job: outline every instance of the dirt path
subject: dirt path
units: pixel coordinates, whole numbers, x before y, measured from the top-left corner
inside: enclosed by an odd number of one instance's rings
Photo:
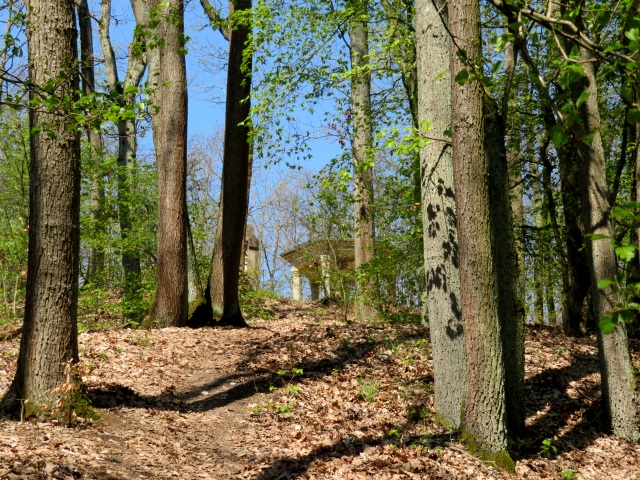
[[[95,424],[70,428],[48,422],[0,422],[0,479],[225,479],[330,478],[334,479],[451,478],[513,478],[471,458],[452,434],[433,423],[431,368],[426,330],[416,326],[343,325],[336,312],[311,304],[281,302],[271,305],[278,321],[253,321],[251,330],[167,329],[149,331],[121,330],[84,334],[80,337],[83,377],[101,417]],[[592,338],[570,343],[549,329],[529,330],[527,346],[527,380],[530,435],[516,464],[522,478],[558,478],[561,471],[581,472],[581,479],[638,479],[639,448],[622,444],[602,433],[597,415],[599,377]],[[4,391],[13,375],[18,339],[0,343],[0,391]],[[542,440],[549,438],[557,449],[548,460],[538,454]]]

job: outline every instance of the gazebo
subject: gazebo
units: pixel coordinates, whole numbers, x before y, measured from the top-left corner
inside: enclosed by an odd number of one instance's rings
[[[340,271],[353,267],[354,261],[354,240],[324,240],[314,239],[296,246],[281,255],[291,266],[292,284],[292,299],[297,300],[302,300],[302,276],[309,281],[312,300],[318,300],[320,296],[320,286],[322,286],[325,297],[329,297],[331,293],[331,272],[334,268]]]

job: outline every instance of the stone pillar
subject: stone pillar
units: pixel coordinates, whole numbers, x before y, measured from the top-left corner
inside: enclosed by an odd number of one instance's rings
[[[260,255],[259,248],[260,244],[258,239],[255,235],[253,226],[249,224],[246,226],[245,239],[245,246],[244,269],[248,276],[249,282],[254,290],[258,289],[259,285],[260,271],[259,273],[260,265]]]
[[[292,296],[293,300],[302,300],[302,289],[301,276],[299,270],[294,266],[291,267],[292,281]]]
[[[319,298],[320,285],[317,282],[310,280],[311,299],[315,301],[317,301]]]
[[[330,274],[331,264],[330,256],[325,254],[324,255],[320,255],[321,273],[324,289],[325,297],[330,297],[331,295]]]

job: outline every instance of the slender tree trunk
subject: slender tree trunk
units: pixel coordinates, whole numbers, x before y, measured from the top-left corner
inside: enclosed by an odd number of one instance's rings
[[[9,391],[2,400],[2,409],[27,416],[35,412],[40,404],[55,401],[56,397],[50,390],[66,381],[65,363],[78,361],[77,330],[77,305],[79,254],[80,144],[77,128],[69,122],[72,116],[62,110],[50,113],[42,109],[29,110],[30,127],[43,129],[31,135],[29,241],[26,306],[17,370]],[[74,101],[78,87],[76,66],[73,61],[77,58],[77,35],[73,3],[62,0],[26,1],[29,60],[29,79],[34,88],[29,91],[31,100],[42,94],[44,85],[51,80],[58,85],[55,91],[58,99],[66,96]]]
[[[223,193],[221,189],[221,199],[216,231],[214,239],[214,245],[212,255],[212,259],[209,277],[205,295],[209,304],[214,318],[221,318],[224,304],[224,274],[222,254],[222,203]]]
[[[582,307],[588,299],[588,294],[591,287],[591,277],[586,253],[582,247],[585,242],[580,224],[581,213],[582,209],[579,190],[580,189],[579,180],[585,173],[578,167],[579,163],[574,153],[569,153],[565,148],[559,151],[561,186],[561,192],[566,232],[566,243],[569,284],[569,296],[563,303],[563,330],[565,334],[578,337],[581,333],[581,324],[586,324],[588,320],[583,314],[586,310]],[[586,312],[591,310],[587,307]]]
[[[352,112],[352,141],[354,196],[354,216],[355,230],[354,247],[355,259],[354,266],[358,272],[373,259],[374,251],[373,173],[373,141],[370,99],[371,76],[368,55],[368,24],[361,19],[366,16],[368,5],[367,1],[354,1],[353,5],[355,18],[351,19],[349,32],[352,75],[351,90]],[[357,317],[361,320],[369,320],[376,317],[376,311],[372,304],[376,294],[376,284],[369,274],[358,280],[356,287],[356,303]]]
[[[187,137],[187,95],[184,34],[184,5],[182,0],[167,3],[153,0],[152,6],[160,11],[159,23],[156,29],[159,41],[164,44],[158,51],[158,88],[152,99],[158,109],[152,116],[154,142],[158,172],[158,249],[157,280],[154,317],[157,323],[164,326],[184,326],[188,318],[186,177]]]
[[[445,132],[451,128],[450,38],[447,29],[448,18],[444,0],[418,0],[416,7],[416,27],[418,82],[418,122],[431,121],[430,136],[439,140],[433,140],[421,150],[422,205],[424,253],[430,333],[434,367],[435,404],[441,422],[454,428],[458,428],[462,419],[462,411],[465,369],[464,337],[460,297],[458,239],[451,145]],[[447,72],[440,77],[439,72]]]
[[[534,279],[533,285],[534,291],[534,298],[533,321],[535,325],[544,325],[544,271],[545,267],[544,258],[544,246],[542,240],[541,230],[537,230],[535,237],[535,252],[533,258],[534,267],[533,271]],[[534,194],[534,207],[535,211],[534,216],[534,223],[537,228],[541,229],[545,227],[544,217],[542,212],[543,208],[543,198],[539,176],[538,165],[532,162],[530,165],[530,172],[533,179],[532,183]]]
[[[584,121],[584,128],[578,128],[576,132],[580,141],[589,133],[593,133],[593,140],[588,144],[581,141],[578,154],[580,159],[583,220],[586,234],[614,236],[613,226],[608,217],[610,209],[605,163],[605,157],[600,133],[601,125],[598,107],[598,90],[593,60],[589,52],[579,46],[580,55],[585,73],[585,82],[580,84],[589,92],[589,96],[581,108],[581,115]],[[638,402],[625,325],[620,322],[608,336],[598,329],[599,354],[604,402],[614,435],[631,442],[640,442],[640,415],[637,408]],[[616,308],[619,299],[615,292],[605,296],[596,286],[599,280],[615,278],[617,273],[617,262],[614,251],[607,239],[594,240],[588,239],[587,249],[591,272],[592,293],[596,318],[602,318]],[[575,89],[575,94],[581,93],[582,88]]]
[[[504,122],[498,111],[498,104],[485,94],[483,109],[484,116],[485,154],[487,158],[489,186],[489,209],[492,233],[492,247],[497,295],[504,368],[507,422],[509,432],[514,439],[519,439],[524,433],[525,409],[524,376],[524,320],[522,303],[517,291],[518,279],[518,267],[509,190],[509,173],[505,141]]]
[[[224,151],[223,156],[222,223],[223,307],[221,323],[243,328],[247,326],[241,311],[239,299],[239,281],[242,247],[248,207],[248,200],[250,165],[250,104],[252,59],[245,54],[250,38],[251,27],[249,17],[237,13],[250,11],[252,7],[252,0],[237,0],[230,5],[232,27],[230,35],[225,124]]]
[[[117,155],[118,173],[117,177],[118,199],[118,211],[121,240],[125,304],[137,299],[139,294],[141,269],[139,256],[136,251],[135,245],[131,245],[130,232],[133,227],[130,208],[131,186],[132,172],[136,165],[137,140],[136,135],[136,125],[133,119],[117,121],[118,135],[118,151]],[[124,95],[124,89],[128,87],[138,87],[142,79],[147,63],[146,56],[140,52],[140,48],[135,46],[133,41],[129,47],[128,63],[124,81],[120,83],[116,60],[110,36],[111,8],[111,0],[102,0],[101,16],[99,24],[99,34],[109,88],[118,94],[121,107],[132,108],[135,101],[135,95]],[[144,26],[149,22],[148,10],[144,0],[131,0],[131,4],[136,20],[137,25]],[[126,312],[127,317],[136,317],[138,312],[134,309]],[[156,50],[152,50],[150,54],[157,55]],[[149,83],[153,85],[153,78]]]
[[[188,325],[198,325],[208,323],[210,315],[207,306],[202,286],[202,283],[198,267],[195,246],[189,220],[187,217],[187,280],[188,314]]]
[[[459,242],[461,301],[465,332],[466,371],[463,430],[466,440],[478,448],[485,458],[494,460],[504,468],[514,469],[514,465],[507,453],[507,435],[504,368],[495,267],[492,252],[492,230],[490,224],[488,172],[487,157],[485,150],[485,135],[483,99],[485,94],[479,80],[460,84],[454,80],[461,70],[469,68],[462,60],[465,55],[458,51],[464,48],[469,65],[475,63],[481,56],[480,8],[478,0],[449,0],[450,31],[454,41],[451,52],[453,149],[453,159]]]
[[[90,160],[96,167],[93,171],[91,182],[91,213],[96,237],[102,238],[106,232],[106,227],[103,213],[105,196],[104,183],[100,167],[102,162],[103,152],[102,139],[100,134],[90,127],[86,130],[90,149]],[[85,96],[95,92],[93,32],[90,13],[87,0],[77,0],[78,12],[78,21],[80,36],[82,84],[82,90]],[[91,249],[89,256],[89,262],[87,276],[87,281],[91,283],[100,282],[105,263],[104,247],[95,244]]]

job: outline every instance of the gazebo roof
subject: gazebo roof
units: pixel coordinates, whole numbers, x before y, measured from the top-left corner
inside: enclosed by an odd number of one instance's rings
[[[344,240],[335,240],[313,239],[296,246],[280,255],[282,258],[295,267],[307,276],[319,276],[321,256],[326,254],[331,258],[332,264],[335,262],[338,269],[345,269],[352,265],[354,261],[354,243],[352,239]]]

